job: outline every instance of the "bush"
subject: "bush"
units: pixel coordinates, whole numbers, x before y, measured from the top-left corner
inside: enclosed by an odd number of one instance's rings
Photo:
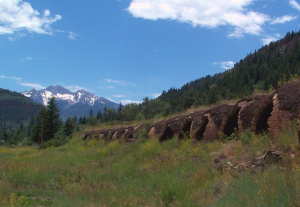
[[[250,144],[253,139],[254,135],[255,136],[252,132],[248,131],[247,131],[243,133],[239,136],[239,138],[243,144]]]
[[[56,134],[54,138],[44,143],[39,147],[43,148],[54,147],[58,147],[66,144],[70,138],[66,136],[62,130],[57,133]]]

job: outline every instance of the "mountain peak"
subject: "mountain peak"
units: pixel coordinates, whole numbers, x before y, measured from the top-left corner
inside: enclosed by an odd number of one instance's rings
[[[69,94],[73,93],[71,91],[67,89],[62,86],[58,85],[52,85],[54,86],[50,86],[45,89],[47,91],[49,91],[53,93],[58,94],[58,93],[61,94]]]
[[[79,89],[81,90],[78,90],[74,93],[80,93],[87,94],[91,94],[91,93],[84,89]]]
[[[53,85],[41,90],[33,90],[22,93],[26,96],[30,98],[35,102],[45,105],[47,105],[51,98],[55,98],[63,117],[78,116],[87,116],[90,110],[97,111],[101,111],[105,108],[111,108],[115,109],[119,106],[117,104],[106,99],[95,95],[83,89],[73,92],[59,85]]]
[[[29,91],[31,92],[37,92],[38,90],[34,88]]]

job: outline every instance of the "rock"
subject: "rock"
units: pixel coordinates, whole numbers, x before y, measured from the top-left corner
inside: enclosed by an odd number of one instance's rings
[[[125,132],[125,129],[123,128],[118,128],[120,129],[115,129],[114,134],[113,132],[112,140],[114,140],[121,139],[121,138]]]
[[[175,137],[182,139],[189,135],[191,124],[191,117],[189,116],[177,116],[177,117],[155,123],[151,128],[148,134],[149,137],[158,139],[160,141],[164,141],[172,138]]]
[[[98,139],[99,139],[105,136],[106,131],[104,130],[99,130],[95,131],[92,131],[88,132],[84,135],[83,140]]]
[[[113,130],[115,129],[108,129],[110,130],[105,130],[105,133],[103,139],[108,140],[112,140],[112,137],[115,131]]]
[[[135,137],[133,137],[134,135],[134,127],[130,127],[126,129],[125,129],[123,134],[121,138],[127,140],[127,139],[131,139]]]
[[[128,127],[124,127],[109,129],[105,129],[96,131],[92,131],[85,134],[83,138],[84,140],[95,139],[101,139],[109,141],[112,140],[116,140],[121,139],[126,141],[128,139],[132,140],[134,137],[135,128],[136,129],[138,129],[134,126],[130,126]]]
[[[171,134],[169,127],[168,129],[167,123],[163,122],[159,122],[159,123],[154,124],[151,128],[148,134],[148,137],[152,139],[156,139],[160,140],[173,138],[172,137],[172,132]]]
[[[117,139],[131,141],[140,137],[148,137],[157,139],[161,141],[167,140],[176,137],[182,139],[188,136],[196,140],[203,140],[208,141],[217,139],[225,136],[229,136],[238,129],[241,132],[248,130],[258,133],[262,132],[268,129],[273,136],[279,135],[283,129],[287,128],[292,121],[300,118],[300,81],[296,81],[287,84],[280,88],[272,95],[261,95],[239,101],[236,105],[227,105],[225,104],[214,107],[206,111],[199,111],[186,115],[182,115],[157,122],[150,126],[146,125],[132,126],[123,127],[87,132],[82,139],[86,140],[95,138],[96,139],[113,140]],[[300,141],[300,129],[298,135]]]
[[[213,166],[217,169],[222,172],[225,170],[237,170],[238,172],[242,172],[246,170],[260,170],[270,165],[279,163],[282,159],[282,154],[284,154],[280,151],[276,151],[271,150],[267,151],[262,155],[258,157],[248,159],[238,160],[234,159],[233,157],[231,158],[221,154],[221,155],[214,159]]]
[[[197,140],[201,140],[203,137],[204,132],[208,123],[208,117],[206,116],[204,111],[199,111],[201,112],[197,112],[192,114],[191,113],[192,121],[190,132],[190,137],[193,139]]]
[[[278,151],[267,151],[265,154],[259,157],[258,157],[252,161],[252,166],[263,166],[273,164],[275,164],[282,160],[282,152]]]
[[[148,137],[150,138],[154,138],[159,137],[158,133],[159,134],[157,127],[153,126],[152,126],[149,131],[148,133]]]
[[[226,105],[224,104],[211,109],[207,112],[206,112],[204,116],[206,116],[208,121],[206,128],[203,135],[203,139],[207,141],[217,139],[224,135],[228,136],[230,135],[237,129],[238,125],[238,117],[239,107],[236,105]]]
[[[273,95],[258,95],[260,96],[256,96],[251,99],[243,100],[238,103],[238,105],[240,109],[238,116],[238,128],[240,132],[243,132],[249,130],[253,132],[258,133],[262,132],[268,129],[268,119],[271,115],[273,107],[272,96]]]
[[[299,118],[300,110],[300,81],[296,81],[287,84],[280,88],[276,91],[273,97],[273,110],[271,114],[271,116],[268,121],[269,129],[271,135],[276,136],[280,135],[280,134],[284,128],[285,129],[291,126],[291,121],[292,121]]]

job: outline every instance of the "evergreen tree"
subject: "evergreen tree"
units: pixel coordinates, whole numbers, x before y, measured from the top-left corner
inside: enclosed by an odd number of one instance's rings
[[[37,118],[36,119],[33,129],[33,141],[38,142],[36,143],[42,144],[54,138],[57,132],[60,130],[61,126],[61,121],[59,117],[59,111],[56,105],[55,100],[53,97],[49,102],[47,107],[42,108]]]
[[[102,112],[100,110],[97,114],[97,119],[98,121],[102,121],[103,115],[102,117]]]
[[[46,126],[45,126],[47,119],[47,109],[44,107],[43,107],[36,119],[33,129],[33,132],[32,137],[33,141],[39,144],[43,144],[45,140],[45,130]]]
[[[61,126],[61,122],[59,114],[59,111],[56,105],[55,98],[51,98],[47,107],[47,114],[46,119],[47,119],[45,124],[46,126],[46,134],[45,138],[47,141],[55,137],[55,135],[59,130]]]
[[[92,109],[91,109],[89,113],[89,118],[92,118],[94,115],[94,113]]]
[[[65,136],[69,136],[72,135],[72,134],[74,131],[76,127],[76,122],[74,118],[68,118],[65,123],[64,126],[64,134]]]

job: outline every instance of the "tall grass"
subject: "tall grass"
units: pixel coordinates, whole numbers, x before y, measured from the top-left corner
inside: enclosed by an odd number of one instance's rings
[[[126,144],[115,141],[110,143],[93,140],[85,143],[78,138],[73,139],[67,144],[60,147],[40,150],[32,147],[0,148],[0,206],[7,207],[119,207],[138,207],[142,206],[153,207],[199,207],[241,207],[253,206],[266,207],[295,207],[300,204],[299,194],[300,178],[299,151],[295,151],[297,156],[292,159],[286,156],[283,163],[267,167],[264,171],[233,173],[229,171],[218,171],[214,165],[214,159],[221,154],[238,159],[255,157],[274,145],[267,135],[246,134],[226,142],[196,143],[191,140],[184,141],[175,139],[162,143],[152,140],[140,139],[137,143]],[[282,144],[294,146],[295,135],[285,135],[289,138],[282,138],[290,140]]]

